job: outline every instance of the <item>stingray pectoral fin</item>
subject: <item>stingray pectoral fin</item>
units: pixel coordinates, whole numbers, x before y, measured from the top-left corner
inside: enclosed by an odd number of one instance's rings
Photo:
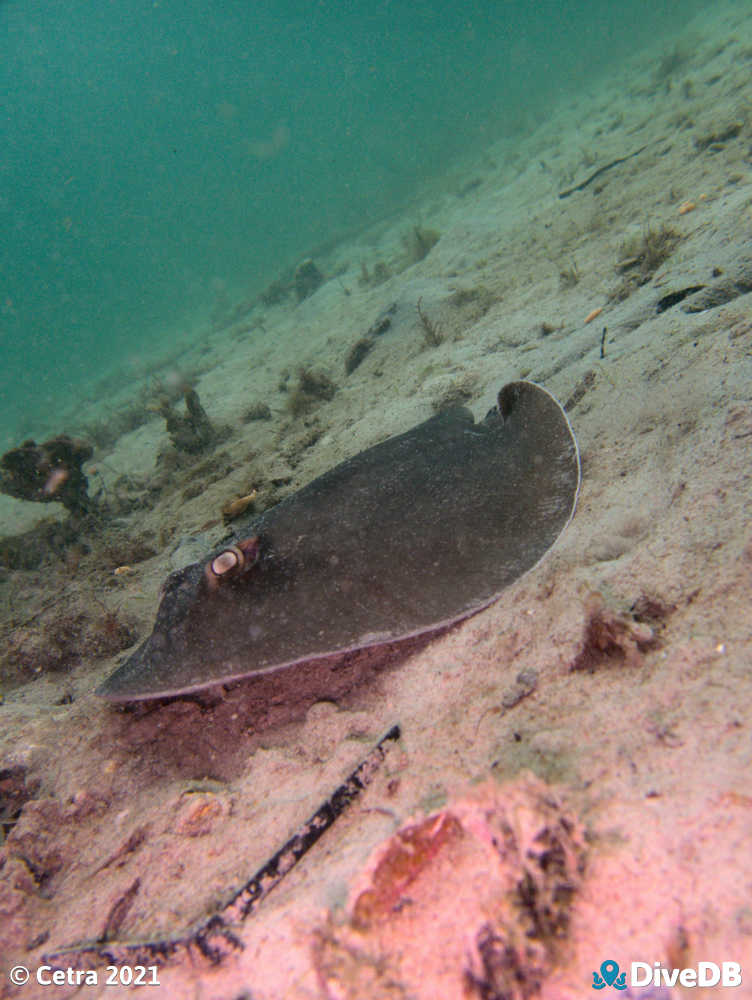
[[[336,466],[281,503],[246,523],[234,542],[168,579],[151,636],[100,688],[100,693],[111,700],[128,701],[178,694],[324,657],[426,633],[480,611],[545,555],[573,515],[581,478],[577,444],[563,408],[549,392],[532,382],[518,380],[501,388],[497,407],[479,424],[464,407],[447,411]]]

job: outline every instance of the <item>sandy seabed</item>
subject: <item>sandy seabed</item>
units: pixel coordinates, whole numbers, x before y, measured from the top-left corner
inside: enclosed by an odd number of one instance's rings
[[[145,636],[179,541],[198,534],[208,551],[224,530],[208,523],[228,497],[249,491],[249,474],[294,490],[346,457],[426,418],[451,399],[462,399],[481,417],[500,385],[522,376],[543,384],[565,404],[581,448],[583,479],[576,517],[545,561],[478,616],[427,643],[338,670],[324,663],[292,681],[248,680],[214,701],[179,700],[123,712],[93,694],[116,660],[89,662],[9,690],[0,708],[0,791],[23,807],[0,848],[0,960],[37,969],[44,953],[83,940],[152,941],[179,934],[220,908],[320,805],[396,722],[402,734],[363,793],[235,931],[239,946],[214,966],[192,949],[159,969],[159,996],[208,1000],[295,998],[582,998],[603,961],[660,963],[668,969],[731,961],[741,964],[743,982],[731,996],[752,998],[752,541],[750,484],[752,479],[752,31],[743,4],[729,4],[695,20],[677,42],[680,63],[661,72],[661,49],[621,67],[591,95],[564,102],[526,138],[505,139],[434,188],[407,214],[326,251],[316,262],[328,280],[306,300],[261,307],[206,339],[196,388],[211,419],[234,428],[221,447],[228,471],[189,497],[183,484],[131,518],[132,529],[162,540],[156,555],[100,586],[109,603],[128,612]],[[164,422],[155,418],[118,440],[100,466],[148,479],[165,440]],[[326,371],[338,391],[300,416],[290,415],[280,383],[301,364]],[[1,997],[125,997],[128,986],[106,986],[101,966],[98,986],[0,985]],[[354,344],[390,309],[391,324],[349,375],[344,362]],[[405,266],[415,225],[441,235],[423,259]],[[268,403],[274,419],[244,424],[239,417],[255,399]],[[686,991],[667,986],[622,991],[619,996],[678,998]],[[646,260],[646,239],[664,234],[665,257]],[[564,199],[558,194],[637,150]],[[428,344],[417,303],[442,339]]]

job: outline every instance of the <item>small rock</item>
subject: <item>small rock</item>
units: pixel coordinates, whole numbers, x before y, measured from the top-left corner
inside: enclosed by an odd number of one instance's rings
[[[225,811],[222,801],[212,795],[200,794],[189,796],[187,801],[182,804],[175,828],[177,833],[191,837],[204,836],[210,833]]]
[[[314,293],[323,283],[325,279],[314,262],[310,257],[301,262],[295,270],[294,279],[294,286],[298,301],[299,303]]]

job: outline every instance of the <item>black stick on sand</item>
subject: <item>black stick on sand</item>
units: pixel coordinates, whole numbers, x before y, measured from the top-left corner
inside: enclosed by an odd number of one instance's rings
[[[400,725],[395,725],[388,731],[350,775],[282,847],[235,893],[221,910],[194,926],[181,936],[154,941],[138,942],[97,941],[74,944],[46,954],[43,960],[54,967],[89,968],[94,964],[160,966],[183,952],[199,955],[215,966],[232,950],[242,950],[243,945],[232,929],[249,917],[267,895],[294,867],[371,782],[391,746],[401,738]]]

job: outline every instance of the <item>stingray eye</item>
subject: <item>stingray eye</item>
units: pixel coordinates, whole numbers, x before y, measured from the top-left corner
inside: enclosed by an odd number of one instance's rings
[[[244,561],[243,553],[238,549],[233,547],[219,554],[211,563],[211,569],[213,574],[219,577],[233,572],[241,568]]]
[[[205,577],[210,589],[214,590],[224,582],[236,577],[247,570],[256,562],[259,552],[258,537],[241,541],[236,545],[230,546],[214,557],[205,567]]]
[[[245,556],[242,550],[236,546],[231,546],[220,553],[207,563],[205,570],[205,576],[210,589],[214,590],[225,581],[238,575],[243,570],[245,563]]]

